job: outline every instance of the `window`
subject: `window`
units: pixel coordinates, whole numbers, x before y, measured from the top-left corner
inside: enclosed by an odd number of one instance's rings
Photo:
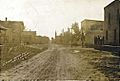
[[[119,28],[119,46],[120,44],[120,13],[118,12],[119,13],[118,16]]]
[[[116,16],[117,20],[117,24],[119,24],[119,20],[120,22],[119,17],[119,9],[117,9],[117,18]]]
[[[120,14],[119,16],[119,20],[118,18],[119,26],[119,30],[120,28]]]
[[[114,40],[116,43],[116,28],[114,31]]]
[[[110,26],[111,22],[110,24],[111,20],[110,22],[111,17],[110,19],[111,15],[109,12],[108,17],[108,23]]]
[[[118,24],[117,22],[119,29],[119,46],[120,44],[120,16],[119,9],[117,9],[117,20]]]
[[[120,29],[120,16],[119,9],[117,9],[117,19],[119,26]]]
[[[106,40],[108,40],[108,31],[106,31]]]

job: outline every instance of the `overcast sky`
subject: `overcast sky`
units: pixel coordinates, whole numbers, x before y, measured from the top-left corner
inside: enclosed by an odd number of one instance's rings
[[[77,22],[78,22],[80,26],[80,22],[85,19],[92,19],[103,20],[104,18],[104,7],[108,5],[109,3],[113,1],[114,0],[0,0],[0,19],[3,20],[4,20],[5,17],[8,17],[8,20],[12,20],[11,21],[15,20],[20,21],[24,21],[24,23],[27,29],[30,29],[37,32],[38,35],[43,35],[50,36],[50,37],[54,36],[55,29],[57,32],[61,32],[64,27],[66,29],[71,26],[72,23]]]

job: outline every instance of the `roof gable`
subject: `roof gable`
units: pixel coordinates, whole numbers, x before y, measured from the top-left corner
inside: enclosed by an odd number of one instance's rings
[[[104,9],[111,6],[116,5],[120,5],[120,0],[115,0],[109,4],[105,7],[104,8]]]

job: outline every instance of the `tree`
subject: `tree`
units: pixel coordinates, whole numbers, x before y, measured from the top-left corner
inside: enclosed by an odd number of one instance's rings
[[[80,35],[81,37],[80,32],[79,26],[77,22],[76,22],[72,24],[72,29],[71,27],[72,31],[71,42],[73,45],[78,45],[79,42],[80,44]]]

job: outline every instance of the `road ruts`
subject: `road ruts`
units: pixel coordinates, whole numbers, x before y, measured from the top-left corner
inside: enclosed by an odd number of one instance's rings
[[[37,71],[41,65],[45,63],[46,59],[47,61],[48,59],[51,55],[51,53],[49,53],[53,50],[48,50],[44,52],[39,54],[28,60],[22,62],[22,63],[15,67],[7,71],[1,73],[0,79],[27,79],[30,77],[26,78],[24,77],[29,75],[30,76],[34,76],[34,73],[36,72],[32,73],[29,73],[33,71]]]
[[[22,62],[22,63],[15,67],[6,71],[1,73],[0,79],[10,79],[14,80],[27,79],[32,79],[49,80],[89,80],[94,72],[96,72],[96,69],[93,68],[95,67],[88,63],[90,61],[85,59],[87,59],[87,55],[85,58],[84,55],[82,53],[78,55],[76,54],[71,53],[69,48],[68,50],[68,48],[56,45],[53,45],[46,51],[42,53],[38,54],[30,59]],[[100,76],[103,77],[105,75],[99,74],[98,79]],[[99,80],[102,81],[108,81],[106,80]],[[96,80],[99,81],[97,78]],[[95,77],[94,75],[93,77]]]

